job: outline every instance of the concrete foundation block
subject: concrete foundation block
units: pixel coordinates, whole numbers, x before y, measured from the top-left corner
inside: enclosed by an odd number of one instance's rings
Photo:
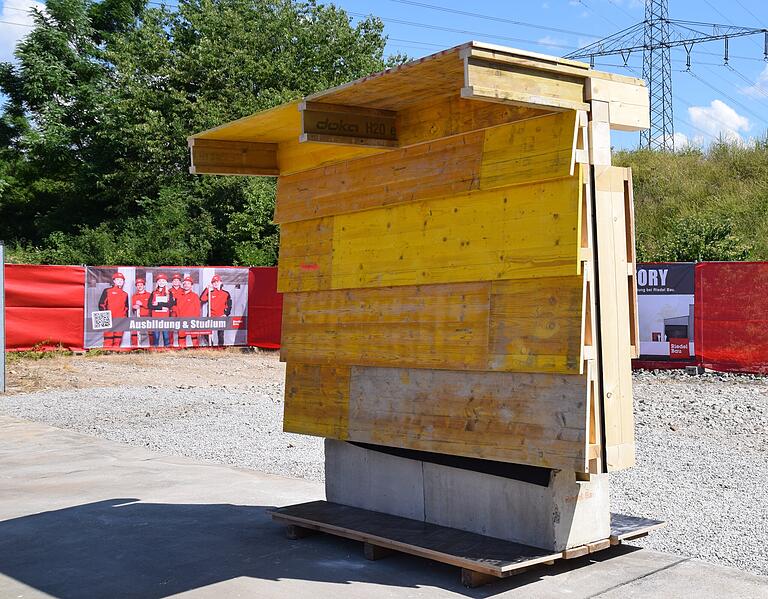
[[[410,518],[557,551],[605,539],[610,535],[608,475],[593,475],[589,481],[577,481],[574,472],[552,471],[548,486],[417,460],[394,456],[343,442],[326,439],[326,494],[329,501]]]
[[[409,460],[359,447],[346,442],[329,439],[325,439],[325,481],[326,499],[332,502],[424,521],[424,495],[422,465],[420,461]]]

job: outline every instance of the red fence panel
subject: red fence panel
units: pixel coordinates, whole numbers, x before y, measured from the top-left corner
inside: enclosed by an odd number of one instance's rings
[[[696,264],[695,313],[695,344],[702,363],[705,367],[721,370],[768,374],[768,262],[709,262]]]
[[[282,311],[282,294],[277,292],[277,267],[252,267],[249,272],[248,345],[266,348],[280,348]]]
[[[61,346],[71,349],[83,349],[83,339],[85,268],[77,266],[14,265],[5,265],[6,320],[6,348],[12,350],[25,350],[33,347],[50,348]]]

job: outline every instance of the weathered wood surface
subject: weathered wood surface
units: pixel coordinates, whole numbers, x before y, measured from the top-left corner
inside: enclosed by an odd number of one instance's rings
[[[582,184],[579,175],[536,184],[522,185],[488,191],[477,191],[446,198],[414,202],[381,209],[329,217],[323,222],[307,221],[285,224],[281,230],[281,250],[278,289],[282,292],[494,280],[537,278],[580,274],[581,202]],[[315,253],[319,242],[304,235],[305,229],[322,229],[324,241],[331,228],[332,261]],[[283,261],[286,246],[290,251],[289,258],[299,255],[311,258],[298,263],[293,260]]]
[[[260,143],[236,141],[225,141],[210,139],[197,139],[191,138],[188,143],[191,155],[191,161],[190,174],[199,174],[275,175],[279,174],[277,159],[277,144],[271,143]]]
[[[301,142],[316,141],[327,143],[348,143],[388,146],[397,146],[396,112],[315,102],[302,102],[299,107],[302,119]]]
[[[272,513],[273,519],[280,522],[299,525],[346,538],[372,543],[382,547],[503,578],[521,568],[557,559],[561,554],[542,549],[423,522],[323,501],[316,501],[276,509]]]
[[[572,276],[502,282],[487,282],[324,291],[311,293],[291,293],[284,296],[281,357],[284,361],[321,364],[350,364],[469,370],[576,373],[581,371],[582,345],[583,280],[581,276]]]
[[[610,540],[612,544],[617,544],[624,540],[628,540],[646,535],[650,532],[666,526],[666,522],[645,518],[615,513],[611,513],[611,533]]]
[[[566,177],[573,174],[577,119],[577,113],[570,112],[546,115],[421,144],[398,150],[281,177],[278,182],[278,200],[275,213],[275,222],[284,223],[346,213],[419,200],[448,196],[478,189],[488,190],[503,187]]]
[[[455,371],[398,368],[315,366],[289,363],[286,375],[285,431],[453,455],[584,471],[587,459],[587,378],[582,375],[559,375]]]

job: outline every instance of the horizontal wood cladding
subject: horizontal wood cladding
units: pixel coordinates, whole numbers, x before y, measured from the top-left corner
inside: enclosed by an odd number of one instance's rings
[[[581,170],[576,176],[539,183],[468,193],[297,223],[287,223],[281,227],[281,249],[278,287],[281,292],[444,283],[489,280],[518,279],[573,275],[580,273],[579,249],[581,230]],[[321,236],[306,235],[307,230],[323,231]]]
[[[461,371],[356,366],[344,367],[298,365],[289,363],[286,376],[285,430],[289,432],[327,436],[333,438],[434,452],[550,467],[585,471],[587,458],[587,382],[585,376]]]
[[[356,159],[280,177],[278,186],[275,222],[283,223],[341,214],[426,199],[447,196],[478,189],[488,190],[506,186],[562,177],[573,174],[573,158],[576,135],[577,112],[570,112],[551,114],[412,146],[394,151]]]
[[[479,180],[483,138],[483,133],[472,133],[459,137],[423,144],[400,150],[341,163],[280,178],[278,184],[275,222],[283,223],[374,208],[421,199],[450,195],[479,188]]]
[[[350,377],[350,369],[346,367],[321,366],[296,363],[286,365],[286,375],[284,409],[284,431],[295,432],[343,440],[347,439]]]
[[[461,91],[462,97],[529,106],[540,106],[563,110],[588,110],[589,106],[585,102],[584,96],[585,78],[580,75],[543,71],[515,64],[506,64],[478,57],[467,57],[466,62],[465,86]]]
[[[239,141],[226,141],[211,139],[202,139],[190,138],[188,142],[191,156],[190,174],[256,175],[279,175],[277,159],[277,144]]]
[[[581,275],[494,283],[486,282],[291,293],[284,296],[281,358],[286,361],[313,364],[391,366],[460,370],[579,373],[582,359],[581,334],[583,303],[583,283]]]

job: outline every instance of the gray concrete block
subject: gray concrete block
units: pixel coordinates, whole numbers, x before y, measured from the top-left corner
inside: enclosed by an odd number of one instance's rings
[[[389,455],[381,452],[368,450],[342,441],[325,439],[325,477],[326,497],[328,501],[424,521],[424,495],[422,462]]]

